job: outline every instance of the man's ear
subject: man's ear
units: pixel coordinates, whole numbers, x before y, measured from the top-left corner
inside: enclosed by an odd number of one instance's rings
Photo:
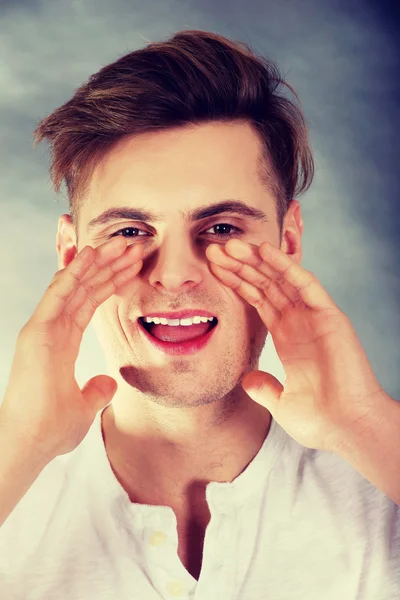
[[[58,270],[66,268],[76,255],[78,253],[76,241],[76,235],[71,216],[68,214],[64,214],[59,217],[58,224],[58,228],[56,238],[56,248],[58,256]]]
[[[297,200],[293,199],[285,216],[283,224],[282,233],[281,250],[290,256],[297,264],[301,264],[302,256],[302,235],[304,227],[303,219],[301,213],[301,205]]]

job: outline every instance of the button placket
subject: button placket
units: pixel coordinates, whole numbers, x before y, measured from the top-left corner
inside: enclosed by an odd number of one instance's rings
[[[175,580],[167,583],[165,587],[167,592],[173,597],[178,597],[182,596],[185,592],[185,586],[183,582],[179,580]]]
[[[152,565],[158,568],[169,570],[174,567],[174,560],[173,553],[167,550],[169,549],[165,547],[171,545],[171,535],[173,537],[170,525],[168,522],[168,515],[153,511],[149,516],[146,530],[144,534],[144,539],[149,562]]]
[[[211,569],[214,573],[219,572],[229,563],[229,548],[227,549],[231,535],[231,529],[233,522],[233,517],[227,510],[222,509],[217,523],[213,523],[213,531],[208,532],[210,536],[207,542],[207,552],[209,556],[207,560]]]
[[[160,530],[155,530],[150,536],[149,540],[149,544],[153,547],[157,547],[164,544],[168,536],[167,535],[164,531]]]

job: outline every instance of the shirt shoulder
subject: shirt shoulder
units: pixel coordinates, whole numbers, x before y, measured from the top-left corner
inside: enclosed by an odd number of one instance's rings
[[[70,462],[67,457],[57,457],[44,468],[0,528],[0,575],[11,573],[13,565],[24,563],[31,556],[35,553],[41,538],[46,530],[50,525],[52,516],[57,507],[68,478],[68,469]]]
[[[0,581],[18,579],[18,574],[23,572],[30,564],[34,564],[35,557],[40,550],[41,544],[51,536],[57,541],[59,533],[55,529],[68,526],[76,499],[85,487],[85,474],[88,469],[87,462],[98,442],[99,432],[99,414],[97,414],[93,423],[87,434],[80,444],[72,452],[57,457],[47,464],[0,528]]]

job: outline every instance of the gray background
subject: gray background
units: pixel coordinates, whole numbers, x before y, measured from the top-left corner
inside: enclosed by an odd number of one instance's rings
[[[191,0],[147,1],[22,1],[0,2],[0,117],[1,121],[0,202],[1,214],[0,265],[1,307],[0,402],[6,387],[18,332],[29,318],[58,267],[55,243],[58,215],[69,211],[65,193],[58,199],[51,190],[48,173],[48,152],[45,144],[32,149],[32,132],[39,120],[70,98],[76,88],[102,66],[149,42],[167,38],[180,29],[208,29],[250,44],[256,51],[276,60],[300,98],[309,128],[316,165],[316,178],[310,190],[299,198],[305,223],[303,266],[315,273],[340,308],[350,317],[382,386],[391,395],[400,400],[399,305],[399,195],[398,191],[399,53],[396,38],[399,20],[392,3],[301,0],[259,1]],[[108,370],[91,324],[85,333],[76,369],[77,380],[82,386],[91,376]],[[284,381],[284,373],[269,335],[259,366]]]

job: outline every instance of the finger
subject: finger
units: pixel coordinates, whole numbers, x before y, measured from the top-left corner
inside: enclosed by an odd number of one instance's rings
[[[98,307],[113,294],[117,292],[122,286],[133,279],[141,269],[143,264],[143,260],[139,260],[114,274],[109,280],[93,289],[88,291],[81,305],[76,308],[72,317],[74,322],[82,333],[87,327]]]
[[[217,264],[224,269],[227,269],[234,273],[242,279],[253,285],[264,293],[277,310],[282,311],[286,310],[288,306],[293,306],[292,300],[287,296],[285,292],[272,278],[272,269],[268,267],[260,256],[252,258],[252,264],[258,266],[263,263],[261,270],[247,264],[227,254],[223,248],[217,247],[218,251],[213,252],[213,256],[214,262],[211,264]],[[240,286],[237,286],[237,290],[240,294]],[[276,272],[275,276],[279,273]]]
[[[105,260],[104,258],[100,259],[96,266],[94,263],[89,270],[81,280],[83,287],[87,284],[92,287],[105,282],[116,273],[134,262],[141,259],[143,255],[143,244],[132,244],[126,248],[122,256],[118,256],[110,262]]]
[[[85,246],[74,258],[65,269],[57,271],[30,319],[43,323],[51,321],[58,318],[68,302],[79,287],[82,279],[95,260],[96,252],[91,246]],[[126,240],[122,243],[113,239],[111,243],[104,244],[101,253],[108,256],[111,261],[118,255],[122,253],[126,246]]]
[[[280,319],[281,313],[265,295],[261,290],[250,283],[245,281],[233,272],[224,269],[213,263],[211,263],[211,269],[226,286],[234,290],[238,293],[250,304],[256,308],[266,326],[269,330],[273,331]]]
[[[127,246],[127,238],[120,236],[116,236],[95,248],[95,258],[92,264],[80,281],[83,283],[90,279],[95,275],[100,272],[103,267],[108,265],[112,261],[124,254],[127,249],[133,246]],[[111,257],[109,254],[109,248],[114,248],[119,246],[123,250],[119,253],[115,254]],[[136,245],[137,247],[142,245]]]
[[[74,319],[74,313],[80,308],[90,295],[94,304],[101,299],[103,290],[108,288],[100,288],[100,286],[106,283],[117,274],[128,266],[140,259],[142,252],[138,245],[131,245],[125,251],[123,255],[118,257],[111,262],[105,263],[105,259],[102,260],[103,266],[98,265],[94,275],[88,280],[86,276],[82,278],[81,283],[75,294],[72,295],[65,307],[65,313],[72,319]],[[97,298],[97,288],[100,289],[100,294]]]
[[[260,246],[233,239],[226,246],[226,255],[252,267],[255,270],[243,270],[243,277],[254,285],[259,285],[260,289],[268,290],[268,283],[263,276],[273,280],[277,289],[278,285],[283,294],[281,303],[278,294],[277,299],[280,310],[284,310],[288,302],[285,298],[291,301],[292,305],[296,305],[299,299],[296,289],[280,275],[282,274],[270,264],[264,260],[260,253]],[[258,277],[257,272],[261,274]]]
[[[285,281],[296,291],[298,297],[308,307],[319,310],[335,307],[335,304],[327,292],[313,273],[305,269],[293,260],[286,254],[269,242],[263,242],[260,246],[260,254],[262,259],[278,272],[277,280],[280,285]]]

